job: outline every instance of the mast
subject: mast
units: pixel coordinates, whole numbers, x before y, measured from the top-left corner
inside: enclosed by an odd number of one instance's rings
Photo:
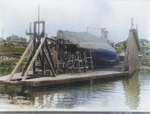
[[[133,16],[131,19],[131,28],[132,30],[134,25],[133,22]]]

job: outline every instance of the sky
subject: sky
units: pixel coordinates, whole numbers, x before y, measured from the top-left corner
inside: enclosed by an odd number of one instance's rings
[[[26,35],[26,29],[29,30],[29,23],[31,22],[33,28],[33,22],[38,20],[38,5],[40,5],[40,21],[45,21],[45,30],[48,37],[55,36],[57,35],[57,30],[64,30],[78,32],[86,32],[87,26],[95,29],[89,29],[88,31],[92,34],[99,36],[102,30],[94,28],[98,28],[107,28],[108,32],[108,39],[113,42],[116,43],[123,41],[127,39],[129,32],[130,27],[131,29],[131,18],[133,18],[134,28],[138,27],[138,33],[140,39],[145,39],[150,40],[150,17],[149,13],[150,9],[150,1],[146,0],[90,0],[0,0],[0,37],[3,37],[5,39],[13,34],[22,37],[29,39],[29,36]]]

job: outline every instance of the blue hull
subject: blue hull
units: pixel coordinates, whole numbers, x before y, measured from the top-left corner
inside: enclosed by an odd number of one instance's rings
[[[99,50],[94,50],[94,59],[105,61],[109,62],[113,62],[117,60],[117,54],[118,53],[114,52],[108,50],[98,49]]]

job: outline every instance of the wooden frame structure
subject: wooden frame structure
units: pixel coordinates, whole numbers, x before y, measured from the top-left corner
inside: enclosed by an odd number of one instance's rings
[[[124,63],[122,68],[122,72],[129,71],[129,75],[130,75],[137,69],[138,63],[138,55],[140,48],[138,33],[137,29],[133,29],[132,26],[130,30],[129,29],[129,34],[127,46],[124,59]]]
[[[23,76],[22,81],[25,80],[26,80],[27,77],[29,72],[30,71],[32,66],[33,66],[33,74],[29,76],[34,76],[32,77],[38,76],[56,76],[56,72],[54,68],[54,65],[48,44],[47,38],[45,38],[45,21],[35,21],[34,24],[34,36],[33,38],[26,49],[19,61],[15,67],[11,74],[8,78],[7,81],[11,81],[11,80],[15,73],[18,68],[23,61],[24,59],[27,55],[32,45],[33,45],[33,50],[30,55],[26,64],[23,70],[22,75]],[[42,26],[42,31],[40,34],[39,30],[39,27],[40,23]],[[37,74],[37,69],[39,70],[40,68],[41,74]],[[36,62],[37,60],[40,64],[37,65]],[[48,73],[45,71],[47,70],[51,71]],[[37,24],[38,26],[38,34],[37,31]],[[51,74],[52,72],[52,75]]]

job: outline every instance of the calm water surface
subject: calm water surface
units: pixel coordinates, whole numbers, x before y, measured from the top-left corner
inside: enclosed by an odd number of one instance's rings
[[[90,83],[90,81],[82,82],[78,83],[74,83],[49,86],[39,87],[33,88],[17,86],[7,86],[7,95],[13,96],[17,95],[18,96],[23,96],[30,101],[30,105],[34,108],[40,110],[73,110],[78,111],[76,110],[91,111],[150,111],[150,107],[149,109],[150,103],[150,71],[147,70],[143,71],[137,71],[134,75],[130,77],[128,76],[116,78],[110,78],[98,80],[93,80],[93,83]],[[4,91],[3,86],[0,86],[0,94],[1,96],[6,94]]]

